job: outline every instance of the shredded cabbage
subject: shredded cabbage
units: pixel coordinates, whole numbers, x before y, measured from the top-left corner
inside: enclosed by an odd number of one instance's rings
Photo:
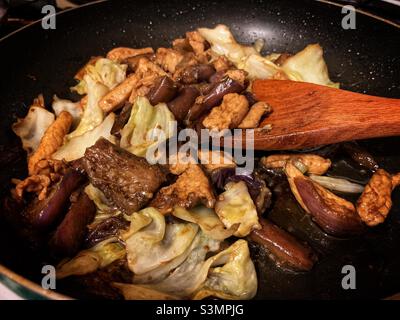
[[[21,139],[23,148],[29,154],[33,153],[37,149],[44,134],[48,127],[54,122],[55,118],[54,114],[41,107],[35,106],[31,106],[25,118],[19,119],[12,125],[12,129],[17,136]]]
[[[233,182],[228,183],[225,187],[225,191],[219,196],[215,206],[215,211],[223,223],[227,228],[231,228],[236,225],[238,225],[238,227],[234,234],[235,236],[240,237],[246,236],[254,229],[259,229],[262,227],[259,223],[256,207],[249,193],[245,182],[240,181],[235,183]]]
[[[108,140],[114,143],[115,141],[115,137],[111,135],[111,130],[115,120],[115,113],[110,113],[99,126],[90,131],[88,131],[82,135],[72,138],[68,141],[52,155],[52,159],[71,161],[81,158],[84,154],[87,148],[95,144],[97,140],[103,137]]]
[[[127,123],[121,131],[121,147],[138,156],[145,156],[148,149],[155,147],[172,136],[173,132],[175,118],[165,103],[161,103],[153,107],[145,97],[137,97],[134,105],[133,105],[130,117]],[[164,137],[159,137],[155,140],[151,134],[153,129],[161,130],[164,134]]]
[[[85,68],[85,75],[89,75],[91,79],[104,85],[110,90],[114,88],[119,84],[124,81],[126,77],[126,73],[127,65],[122,64],[105,58],[100,58],[102,59],[98,59],[94,65],[89,64]],[[79,82],[75,87],[70,89],[80,94],[85,94],[89,92],[87,80],[84,75],[84,79]]]

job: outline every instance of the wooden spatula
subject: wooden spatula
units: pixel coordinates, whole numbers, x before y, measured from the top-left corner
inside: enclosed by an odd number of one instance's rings
[[[366,95],[338,89],[307,83],[282,80],[258,80],[253,82],[253,92],[258,100],[267,102],[272,108],[272,113],[260,124],[260,128],[268,124],[272,125],[272,131],[256,130],[254,144],[255,149],[264,150],[285,150],[305,148],[345,141],[369,138],[400,135],[400,100]]]

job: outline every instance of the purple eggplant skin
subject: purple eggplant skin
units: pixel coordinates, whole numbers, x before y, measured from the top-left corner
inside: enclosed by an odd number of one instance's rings
[[[379,166],[371,154],[366,150],[360,146],[357,142],[353,141],[351,142],[346,142],[342,144],[343,149],[344,149],[355,162],[361,166],[366,168],[374,172],[379,169]]]
[[[47,230],[52,227],[55,223],[61,219],[69,202],[69,198],[73,191],[77,189],[84,181],[84,176],[77,171],[73,170],[69,170],[63,177],[59,183],[53,187],[46,199],[40,201],[36,199],[30,203],[23,213],[26,218],[32,227],[42,230]]]
[[[214,107],[218,105],[222,102],[223,97],[227,94],[232,93],[240,93],[245,89],[243,85],[236,81],[228,77],[225,77],[212,88],[207,95],[203,96],[202,102],[194,104],[192,108],[188,111],[188,120],[193,121],[197,119],[209,111]]]
[[[166,102],[164,103],[171,101],[176,95],[178,91],[178,87],[170,77],[166,76],[162,76],[156,80],[154,85],[151,87],[149,92],[147,96],[151,105],[155,106],[159,103]]]
[[[120,230],[128,229],[130,225],[128,220],[124,219],[122,215],[113,216],[102,221],[98,223],[90,230],[86,236],[85,241],[85,246],[89,248],[106,239],[110,237],[118,235]]]
[[[87,230],[87,225],[93,221],[96,213],[96,207],[92,200],[91,200],[82,189],[76,196],[76,199],[71,199],[71,205],[66,215],[61,223],[57,228],[50,242],[50,247],[54,253],[64,256],[73,256],[78,252],[84,240]]]
[[[345,208],[333,208],[327,204],[319,194],[311,181],[303,178],[294,178],[294,182],[304,204],[308,209],[314,220],[325,232],[333,236],[342,237],[357,235],[365,231],[366,228],[356,211],[349,210]]]
[[[195,65],[189,66],[182,70],[182,71],[179,76],[179,81],[184,84],[195,84],[204,81],[209,81],[210,78],[214,75],[216,71],[214,67],[212,65],[206,64],[199,64]]]
[[[296,271],[301,271],[303,272],[311,270],[317,260],[317,256],[309,246],[298,241],[297,239],[287,232],[266,219],[260,219],[260,223],[262,227],[260,230],[253,230],[249,237],[250,240],[260,245],[272,254],[277,263],[281,266]]]
[[[194,87],[190,86],[186,86],[182,88],[177,97],[168,103],[168,107],[175,117],[176,121],[182,121],[187,117],[188,112],[195,102],[196,99],[200,94],[199,90]]]
[[[120,113],[118,114],[111,130],[111,134],[116,135],[120,138],[120,133],[122,129],[128,121],[130,117],[132,108],[132,103],[126,102]]]

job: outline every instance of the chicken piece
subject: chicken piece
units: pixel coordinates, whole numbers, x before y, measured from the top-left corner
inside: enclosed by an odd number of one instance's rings
[[[217,72],[220,71],[225,71],[231,68],[232,66],[231,62],[224,56],[218,56],[214,61],[213,59],[212,63]]]
[[[170,155],[168,159],[169,170],[172,174],[176,175],[180,175],[181,174],[189,168],[189,166],[196,165],[196,160],[191,156],[182,152],[177,152],[177,153]]]
[[[206,49],[207,44],[206,41],[201,35],[198,31],[191,31],[193,32],[188,32],[186,33],[186,37],[189,43],[193,50],[196,55],[204,53],[204,52]]]
[[[37,163],[41,160],[48,158],[63,144],[65,135],[67,135],[73,120],[73,117],[67,112],[63,110],[57,118],[49,127],[44,134],[41,140],[38,148],[34,154],[29,158],[28,163],[28,169],[29,175],[35,174],[35,167]]]
[[[251,107],[249,111],[245,117],[239,125],[238,128],[245,129],[249,129],[258,127],[259,124],[261,119],[265,114],[270,112],[271,108],[267,103],[263,102],[257,102]]]
[[[129,103],[134,103],[137,96],[143,96],[147,95],[151,88],[159,77],[168,75],[157,65],[148,59],[146,58],[141,58],[138,62],[135,73],[133,77],[135,77],[137,81],[133,89],[129,98]]]
[[[235,168],[236,166],[235,162],[231,155],[225,152],[221,151],[211,150],[213,151],[207,150],[199,150],[198,155],[199,160],[200,162],[207,172],[211,172],[214,170],[224,168]]]
[[[384,222],[392,206],[391,193],[393,189],[393,184],[391,175],[382,169],[378,169],[371,178],[357,202],[357,212],[362,220],[369,226],[375,226]]]
[[[34,175],[22,180],[17,179],[13,179],[12,182],[16,184],[15,190],[13,193],[13,197],[18,200],[22,200],[23,198],[24,192],[35,192],[38,196],[38,200],[42,200],[46,198],[48,192],[48,188],[52,182],[50,178],[46,175]]]
[[[225,74],[225,76],[229,77],[229,78],[234,80],[241,84],[244,87],[246,87],[246,83],[247,81],[246,76],[247,78],[247,72],[243,70],[239,69],[234,69],[232,70],[228,70]]]
[[[199,165],[190,165],[178,178],[175,183],[169,186],[162,188],[150,204],[150,206],[157,208],[161,213],[166,214],[171,212],[174,208],[176,206],[182,207],[187,209],[195,206],[200,203],[205,205],[210,208],[214,207],[216,201],[210,184],[206,176]]]
[[[331,161],[317,155],[309,154],[276,154],[278,155],[273,155],[261,158],[261,164],[266,168],[284,168],[289,160],[297,160],[301,162],[308,168],[307,173],[318,175],[322,175],[329,169],[331,165]]]
[[[56,160],[44,159],[38,162],[35,167],[34,173],[35,174],[23,180],[15,179],[12,180],[16,185],[15,189],[13,193],[15,199],[20,200],[23,198],[23,192],[33,192],[37,194],[39,200],[45,199],[48,193],[48,190],[51,185],[61,180],[62,176],[66,173],[68,168],[64,162]]]
[[[138,157],[123,149],[116,146],[102,137],[91,147],[86,150],[83,160],[83,165],[86,172],[92,185],[101,190],[112,205],[117,207],[127,214],[132,214],[147,204],[162,183],[166,182],[166,172],[158,165],[150,165],[145,158]]]
[[[132,74],[128,76],[125,80],[112,90],[106,94],[103,98],[101,98],[98,104],[102,109],[106,113],[116,110],[120,107],[127,101],[138,82],[138,77]]]
[[[108,52],[106,57],[111,60],[117,61],[121,61],[128,58],[144,54],[149,54],[154,53],[153,49],[149,47],[145,48],[141,48],[137,49],[124,47],[117,47],[119,48],[115,48]]]
[[[176,70],[176,68],[181,61],[183,60],[184,56],[183,54],[176,50],[168,48],[160,48],[157,50],[156,57],[156,63],[161,66],[164,70],[173,74]]]
[[[399,185],[400,185],[400,173],[398,173],[392,177],[392,187],[393,189]]]
[[[224,95],[222,103],[220,106],[213,108],[209,115],[202,122],[205,128],[211,129],[215,129],[219,130],[237,128],[249,110],[249,104],[247,99],[242,95],[235,93]]]

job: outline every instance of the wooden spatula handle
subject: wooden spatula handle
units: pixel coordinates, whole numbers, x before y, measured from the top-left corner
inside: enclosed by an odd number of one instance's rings
[[[258,80],[253,83],[253,90],[258,100],[265,101],[271,105],[273,112],[259,127],[272,123],[272,130],[267,133],[260,131],[255,132],[255,149],[273,149],[278,150],[304,148],[344,141],[376,137],[400,135],[400,100],[371,96],[314,84],[280,80]]]

